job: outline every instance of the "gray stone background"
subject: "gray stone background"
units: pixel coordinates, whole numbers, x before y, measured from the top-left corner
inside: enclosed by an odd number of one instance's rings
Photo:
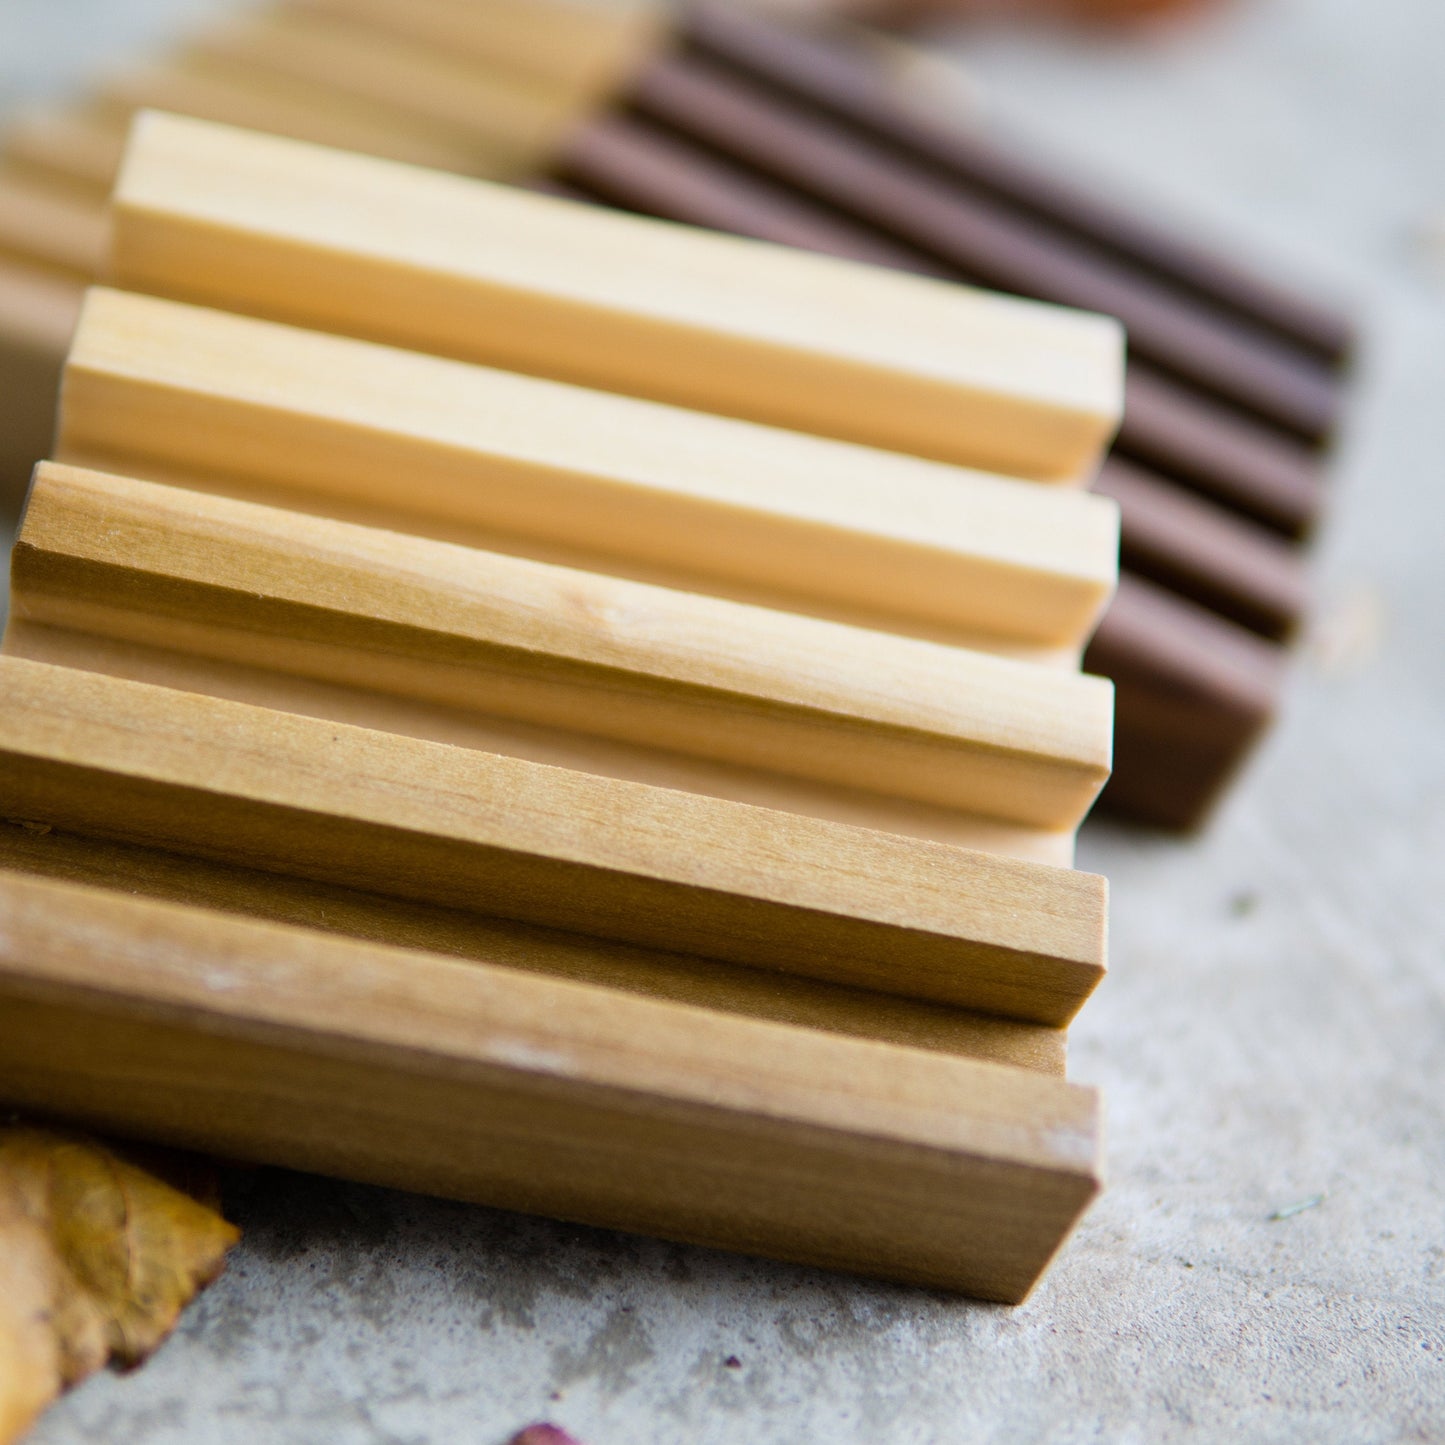
[[[247,1234],[228,1271],[143,1372],[92,1381],[51,1414],[37,1442],[305,1442],[498,1445],[527,1420],[552,1417],[595,1445],[696,1442],[1338,1441],[1445,1440],[1445,475],[1445,258],[1421,239],[1431,213],[1445,220],[1445,7],[1432,0],[1242,0],[1144,41],[951,33],[985,106],[1125,190],[1356,297],[1369,316],[1371,343],[1317,573],[1321,620],[1299,668],[1287,717],[1208,836],[1185,844],[1092,824],[1081,859],[1115,883],[1113,974],[1074,1032],[1073,1074],[1108,1091],[1112,1185],[1031,1303],[1017,1311],[299,1176],[257,1173],[234,1199]],[[179,0],[0,0],[0,105],[61,87],[119,44],[143,41],[201,6]],[[1272,1213],[1323,1193],[1322,1203],[1281,1220]]]

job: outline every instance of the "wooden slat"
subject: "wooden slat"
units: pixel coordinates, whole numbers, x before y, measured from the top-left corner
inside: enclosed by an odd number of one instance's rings
[[[426,350],[1040,479],[1077,481],[1106,443],[1119,417],[1122,358],[1118,326],[1108,320],[717,235],[707,235],[541,196],[165,116],[148,115],[138,123],[117,193],[114,274],[121,284]]]
[[[565,929],[1059,1025],[1070,1020],[1104,973],[1105,884],[1094,876],[558,769],[5,656],[0,663],[6,706],[0,741],[0,813],[78,831]]]
[[[1207,819],[1273,718],[1283,688],[1288,657],[1285,649],[1141,578],[1125,574],[1115,603],[1086,657],[1088,665],[1115,679],[1117,704],[1116,771],[1103,803],[1139,821],[1171,829],[1196,828]]]
[[[205,54],[180,54],[116,74],[95,87],[95,101],[104,116],[124,126],[137,110],[148,108],[451,171],[486,174],[496,162],[490,148],[474,135],[466,136],[385,104],[377,105],[352,97],[315,79],[304,81],[266,72],[230,57]]]
[[[1014,1301],[1026,1295],[1100,1185],[1098,1105],[1093,1091],[1018,1069],[726,1016],[581,985],[27,877],[0,873],[0,1097],[11,1103],[248,1158]]]
[[[666,34],[667,8],[653,0],[604,0],[604,4],[573,0],[489,0],[483,4],[458,0],[292,0],[298,8],[366,23],[384,32],[431,45],[442,52],[463,55],[508,74],[515,74],[559,86],[583,98],[609,97]]]
[[[1117,520],[1113,505],[1101,499],[730,420],[101,289],[90,297],[69,363],[59,456],[65,459],[140,476],[175,473],[209,487],[264,480],[285,502],[323,510],[368,507],[370,519],[404,530],[437,530],[478,543],[874,626],[1031,654],[1081,646],[1109,596],[1117,568]]]
[[[451,135],[489,159],[478,175],[521,175],[547,163],[563,132],[578,119],[586,101],[559,82],[540,81],[427,44],[413,42],[348,18],[286,6],[233,16],[208,28],[185,45],[185,53],[255,74],[281,77],[420,121]]]
[[[367,892],[221,864],[169,852],[0,822],[0,869],[61,882],[96,885],[134,896],[210,909],[241,917],[320,930],[335,936],[530,972],[735,1015],[955,1054],[1062,1077],[1066,1060],[1066,1032],[1060,1029],[892,995],[677,954],[634,947]]]
[[[1121,459],[1112,459],[1103,467],[1095,490],[1119,502],[1123,519],[1123,561],[1131,570],[1265,636],[1279,641],[1291,637],[1304,615],[1308,601],[1305,555],[1276,533]]]
[[[887,795],[625,743],[598,736],[495,717],[368,689],[364,677],[340,685],[276,671],[267,658],[255,665],[216,660],[176,644],[190,641],[190,629],[176,620],[154,646],[82,630],[39,625],[12,614],[6,631],[4,651],[13,656],[209,696],[565,769],[761,807],[1065,868],[1074,866],[1075,830],[1040,829]]]
[[[364,678],[371,689],[475,712],[903,798],[1052,830],[1077,826],[1108,775],[1113,697],[1103,680],[706,597],[46,463],[39,468],[13,559],[12,606],[21,619],[342,683]]]

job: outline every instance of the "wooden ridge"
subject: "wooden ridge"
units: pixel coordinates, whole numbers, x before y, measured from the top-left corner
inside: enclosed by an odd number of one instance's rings
[[[902,238],[896,228],[880,229],[822,204],[810,195],[717,155],[688,136],[666,131],[632,113],[598,115],[568,135],[547,176],[532,183],[540,190],[578,200],[601,201],[641,213],[936,278],[977,283],[978,273],[950,264]],[[1322,498],[1322,467],[1316,450],[1133,358],[1125,380],[1125,407],[1115,450],[1133,462],[1176,476],[1190,487],[1292,538],[1305,534],[1317,516]]]
[[[1117,521],[1112,502],[911,458],[149,298],[97,289],[88,300],[68,363],[58,447],[61,459],[135,475],[177,476],[214,489],[266,483],[274,498],[315,510],[361,510],[384,525],[442,535],[847,621],[1039,657],[1078,655],[1110,594],[1117,569]]]
[[[392,343],[946,460],[1050,480],[1077,480],[1118,423],[1122,361],[1119,330],[1112,321],[668,225],[490,185],[153,113],[138,120],[116,193],[113,274],[122,285]]]
[[[1015,1301],[1025,1296],[1099,1185],[1099,1130],[1094,1092],[1021,1070],[734,1017],[511,970],[370,944],[0,871],[0,1090],[12,1104],[59,1109],[91,1123],[307,1169]]]
[[[1100,679],[506,556],[44,463],[34,482],[12,567],[12,606],[20,621],[189,651],[344,684],[364,676],[368,688],[482,713],[869,791],[1047,829],[1075,828],[1108,776],[1112,712],[1111,687]]]
[[[539,974],[740,1016],[960,1055],[1062,1077],[1066,1068],[1065,1030],[874,991],[849,987],[691,956],[637,947],[354,889],[207,861],[196,857],[29,826],[0,823],[0,871],[110,889],[131,896],[213,910],[229,915],[317,930],[334,936]]]
[[[8,712],[0,752],[0,798],[4,814],[82,832],[564,929],[1059,1025],[1070,1020],[1103,974],[1105,887],[1090,875],[363,729],[5,656],[0,662]]]

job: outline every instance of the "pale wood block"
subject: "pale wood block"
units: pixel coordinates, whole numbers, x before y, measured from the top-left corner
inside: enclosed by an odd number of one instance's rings
[[[1070,1021],[1104,971],[1106,884],[1094,876],[521,761],[7,657],[0,660],[6,707],[0,739],[0,815],[597,936],[1058,1025]]]
[[[1121,406],[1122,336],[1113,320],[528,193],[173,117],[153,114],[139,118],[116,194],[113,274],[123,285],[373,339],[949,461],[1050,480],[1081,480],[1114,430]]]
[[[415,42],[347,17],[285,5],[239,15],[213,26],[187,44],[185,53],[245,68],[251,74],[276,76],[312,86],[447,130],[485,159],[473,173],[494,177],[527,175],[548,165],[563,134],[591,108],[590,99],[559,81],[539,80],[426,43]]]
[[[489,0],[483,5],[463,0],[292,0],[294,8],[363,23],[386,33],[480,62],[497,71],[560,86],[583,100],[609,100],[641,62],[666,39],[669,7],[654,0],[612,0],[608,3],[574,3],[564,0]]]
[[[68,884],[0,873],[0,1094],[9,1104],[58,1111],[94,1124],[263,1161],[1014,1301],[1026,1295],[1100,1186],[1100,1129],[1095,1091],[1024,1070],[761,1022],[482,964],[472,964]]]
[[[1108,776],[1113,689],[1102,679],[531,561],[52,464],[39,467],[12,565],[12,609],[24,622],[185,651],[344,685],[362,677],[371,689],[492,716],[582,733],[1055,830],[1077,826]]]
[[[1066,1032],[1060,1029],[887,994],[626,945],[345,888],[230,866],[167,852],[0,822],[0,869],[66,882],[97,885],[135,896],[202,907],[250,918],[322,930],[334,935],[552,976],[737,1015],[956,1054],[1062,1076],[1066,1065]]]
[[[1108,500],[874,450],[149,298],[97,289],[89,299],[68,367],[59,456],[111,469],[231,490],[269,483],[268,499],[608,571],[876,627],[1039,657],[1062,654],[1073,663],[1113,589],[1117,566],[1117,510]]]
[[[56,402],[66,350],[79,313],[83,288],[57,275],[9,262],[0,256],[0,516],[11,521],[19,509],[35,463],[52,449]]]
[[[106,264],[109,246],[109,223],[106,205],[71,188],[50,183],[19,168],[0,164],[0,258],[51,272],[68,280],[90,282]]]

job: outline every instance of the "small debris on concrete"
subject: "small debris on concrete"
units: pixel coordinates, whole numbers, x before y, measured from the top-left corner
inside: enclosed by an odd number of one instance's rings
[[[1283,1221],[1303,1212],[1317,1207],[1323,1203],[1326,1197],[1324,1193],[1320,1193],[1306,1199],[1281,1207],[1266,1217],[1268,1222]]]

